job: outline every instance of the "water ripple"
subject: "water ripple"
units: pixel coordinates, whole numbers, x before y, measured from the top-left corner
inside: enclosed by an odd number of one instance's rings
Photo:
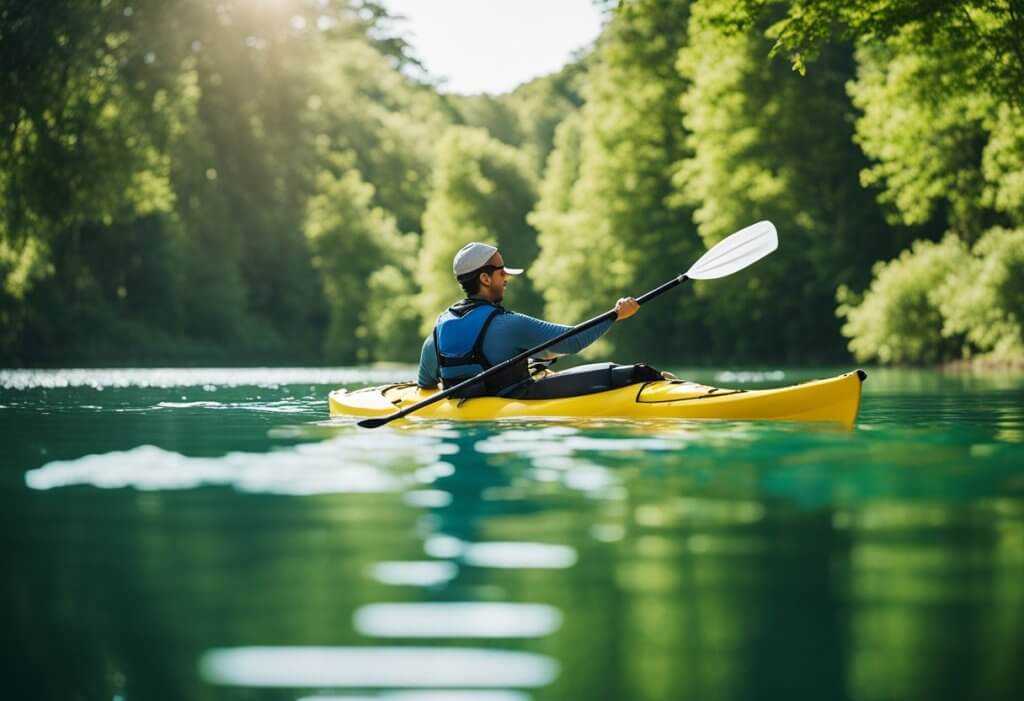
[[[193,488],[204,485],[229,485],[240,491],[292,495],[399,491],[416,482],[413,474],[398,474],[388,468],[396,463],[405,462],[415,466],[436,459],[436,452],[430,449],[435,440],[425,436],[412,437],[399,443],[382,445],[364,434],[356,434],[316,443],[302,444],[267,453],[230,453],[221,457],[190,457],[147,444],[128,450],[86,456],[72,460],[50,462],[25,474],[25,483],[32,489],[45,490],[76,485],[90,485],[104,489],[132,488],[143,491]]]
[[[276,389],[283,385],[310,384],[323,385],[376,384],[406,381],[415,370],[405,366],[377,368],[135,368],[113,369],[0,369],[0,389],[14,389],[90,387],[97,389],[134,387],[148,388],[203,387],[207,392],[226,387],[256,386]]]

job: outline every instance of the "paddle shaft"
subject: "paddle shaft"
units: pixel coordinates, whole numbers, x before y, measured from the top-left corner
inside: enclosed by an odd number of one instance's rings
[[[371,417],[358,422],[359,426],[366,428],[375,428],[408,415],[448,397],[457,391],[476,384],[516,363],[535,355],[575,335],[609,320],[614,320],[618,317],[614,309],[581,323],[538,346],[522,352],[460,383],[435,394],[428,398],[414,405],[400,410],[386,417]],[[641,305],[677,286],[687,279],[686,275],[680,275],[638,297],[636,301]]]

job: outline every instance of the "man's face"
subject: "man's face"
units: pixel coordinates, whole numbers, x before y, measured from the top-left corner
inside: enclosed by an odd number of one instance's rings
[[[496,252],[488,262],[488,266],[496,268],[493,272],[481,274],[481,289],[488,291],[488,298],[494,302],[499,303],[503,300],[505,288],[507,287],[509,277],[504,268],[504,262],[500,252]]]

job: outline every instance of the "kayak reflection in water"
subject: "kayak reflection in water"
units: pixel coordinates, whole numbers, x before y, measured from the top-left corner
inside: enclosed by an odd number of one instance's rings
[[[454,304],[441,314],[422,347],[417,383],[421,388],[452,387],[531,348],[543,344],[573,328],[506,310],[501,304],[510,276],[520,275],[524,270],[507,267],[497,247],[475,241],[463,247],[453,258],[453,273],[466,293],[466,298]],[[639,382],[662,379],[662,374],[645,365],[590,364],[561,373],[547,373],[544,368],[559,355],[581,351],[607,332],[614,320],[609,320],[565,339],[544,352],[532,368],[526,359],[459,392],[458,397],[489,396],[541,399],[581,395]],[[620,298],[615,306],[616,319],[627,319],[640,309],[634,297]]]

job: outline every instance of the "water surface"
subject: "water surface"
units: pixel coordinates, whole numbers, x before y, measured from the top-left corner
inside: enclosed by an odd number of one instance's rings
[[[5,614],[3,697],[15,699],[379,699],[397,701],[523,701],[529,699],[1020,699],[1024,687],[1024,377],[948,374],[929,371],[870,371],[856,430],[781,423],[529,420],[466,424],[420,421],[369,431],[327,416],[327,391],[406,379],[410,369],[293,369],[0,371],[0,506],[3,547],[10,563],[0,585]],[[720,386],[776,386],[835,373],[831,371],[681,371],[676,374]]]

